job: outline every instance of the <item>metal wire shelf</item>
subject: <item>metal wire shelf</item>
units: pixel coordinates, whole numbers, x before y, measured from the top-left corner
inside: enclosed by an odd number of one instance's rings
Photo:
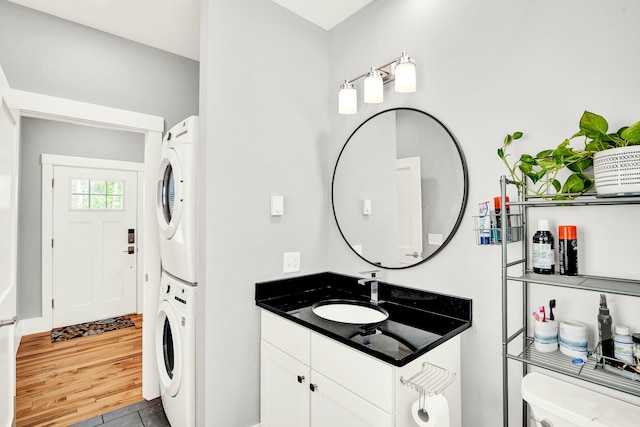
[[[428,397],[441,393],[455,381],[456,373],[448,371],[448,370],[424,361],[422,365],[422,370],[408,379],[400,378],[401,383],[411,389],[419,393],[420,409],[425,410],[425,403]]]
[[[599,355],[597,351],[591,352],[584,364],[580,365],[576,365],[572,364],[572,358],[558,351],[546,353],[537,351],[533,345],[533,338],[527,337],[527,345],[524,351],[518,355],[508,354],[508,358],[529,364],[596,384],[608,387],[612,389],[628,393],[636,396],[640,396],[640,375],[623,372],[612,366],[602,364],[597,361],[604,356]]]

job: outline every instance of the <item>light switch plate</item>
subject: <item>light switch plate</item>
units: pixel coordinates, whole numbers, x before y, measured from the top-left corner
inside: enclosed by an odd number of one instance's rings
[[[284,213],[284,197],[280,195],[272,195],[271,198],[271,204],[270,206],[271,216],[282,216]]]
[[[300,252],[285,252],[283,258],[283,273],[287,273],[298,272],[300,271]]]
[[[362,214],[365,215],[371,215],[372,211],[372,207],[371,200],[369,199],[363,199],[362,202]]]

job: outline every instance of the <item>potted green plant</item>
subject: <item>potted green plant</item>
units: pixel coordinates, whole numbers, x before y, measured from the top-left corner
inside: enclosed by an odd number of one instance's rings
[[[520,192],[525,196],[559,200],[575,198],[592,189],[595,185],[599,194],[620,194],[640,191],[640,122],[621,128],[618,132],[609,134],[607,121],[601,116],[585,111],[580,120],[578,132],[566,139],[555,148],[546,149],[536,154],[523,154],[513,164],[509,163],[508,147],[523,136],[523,132],[515,132],[506,136],[502,146],[498,150],[498,155],[508,169],[511,180],[517,183]],[[638,181],[631,184],[639,186],[621,190],[617,180],[614,186],[615,178],[602,175],[604,171],[608,176],[614,168],[613,163],[630,157],[635,165],[618,167],[628,172],[628,168],[635,169]],[[571,139],[585,136],[584,150],[577,150],[570,146]],[[591,169],[594,165],[595,177]],[[620,149],[623,154],[617,154]],[[606,155],[597,153],[607,152]],[[604,164],[601,159],[606,159]]]
[[[640,193],[640,121],[628,126],[623,127],[614,133],[608,133],[608,123],[603,117],[593,113],[585,111],[580,121],[580,131],[571,137],[585,136],[585,150],[590,153],[593,159],[593,167],[596,191],[599,195],[606,196]]]

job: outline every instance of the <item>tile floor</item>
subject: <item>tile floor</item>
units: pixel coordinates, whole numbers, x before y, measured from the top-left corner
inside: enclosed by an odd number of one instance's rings
[[[99,416],[89,419],[73,425],[70,427],[94,427],[98,426],[107,427],[171,427],[165,415],[160,398],[149,401],[144,400]]]

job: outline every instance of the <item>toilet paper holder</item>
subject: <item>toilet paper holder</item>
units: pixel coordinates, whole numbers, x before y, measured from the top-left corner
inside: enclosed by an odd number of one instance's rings
[[[422,370],[408,379],[401,377],[400,383],[419,393],[420,409],[424,410],[427,397],[442,393],[445,389],[455,381],[456,373],[450,371],[436,365],[431,364],[427,362],[423,362],[422,366]]]

